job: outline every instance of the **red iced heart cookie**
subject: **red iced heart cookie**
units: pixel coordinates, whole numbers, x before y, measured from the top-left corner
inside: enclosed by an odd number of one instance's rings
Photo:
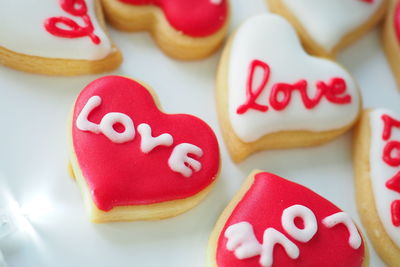
[[[169,217],[185,211],[196,204],[206,195],[218,174],[219,168],[219,149],[215,135],[208,125],[194,116],[182,114],[173,115],[162,113],[158,108],[150,92],[138,82],[118,76],[108,76],[93,81],[80,94],[75,104],[72,119],[72,153],[71,160],[74,173],[86,194],[86,199],[93,203],[91,211],[93,220],[98,221],[146,219]]]
[[[309,267],[326,266],[344,266],[348,267],[365,266],[365,249],[362,238],[355,225],[349,216],[327,200],[310,190],[304,187],[269,173],[256,172],[251,174],[240,191],[234,198],[222,214],[217,223],[210,240],[208,266],[229,267],[276,267],[305,266]]]
[[[294,26],[301,37],[306,48],[314,54],[322,56],[334,57],[336,53],[359,38],[367,32],[384,17],[389,0],[326,0],[322,1],[318,0],[267,0],[270,10],[287,18]]]
[[[108,21],[115,27],[121,30],[130,31],[149,31],[163,51],[170,56],[179,59],[198,59],[203,58],[211,54],[222,42],[224,37],[227,32],[229,17],[229,0],[193,0],[189,1],[185,0],[103,0],[103,2]]]

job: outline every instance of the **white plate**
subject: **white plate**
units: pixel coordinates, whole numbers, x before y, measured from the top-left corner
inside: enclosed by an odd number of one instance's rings
[[[232,164],[222,140],[216,114],[214,91],[215,75],[220,52],[209,59],[195,62],[181,62],[170,59],[161,53],[147,33],[122,33],[111,29],[111,35],[123,52],[124,62],[120,69],[111,74],[124,75],[142,80],[153,87],[158,94],[163,107],[167,112],[190,113],[201,117],[214,128],[219,138],[223,164],[221,176],[216,186],[207,199],[194,209],[180,216],[162,221],[148,222],[119,223],[96,225],[88,222],[78,188],[67,172],[66,121],[73,101],[82,88],[100,75],[65,78],[26,74],[0,66],[0,171],[4,175],[7,186],[1,187],[31,213],[31,227],[24,238],[16,238],[3,251],[10,267],[43,267],[130,266],[197,267],[204,266],[208,237],[218,216],[251,170],[257,168],[273,172],[309,187],[322,195],[349,213],[359,222],[354,197],[351,155],[351,132],[327,144],[315,148],[267,151],[255,155],[238,165]],[[341,54],[338,60],[352,72],[362,88],[364,104],[368,107],[388,107],[400,112],[400,99],[393,77],[383,53],[378,30],[374,30]],[[232,0],[232,31],[247,17],[267,11],[264,0]],[[384,266],[370,245],[371,267]]]

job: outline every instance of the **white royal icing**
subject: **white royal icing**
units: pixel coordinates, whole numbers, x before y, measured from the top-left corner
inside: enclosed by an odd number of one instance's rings
[[[309,34],[311,38],[328,51],[332,49],[345,35],[350,33],[368,21],[376,12],[382,4],[382,0],[375,0],[370,3],[360,0],[282,0],[282,1],[291,13],[298,19],[301,24]]]
[[[361,246],[362,242],[362,240],[357,228],[351,218],[347,213],[343,212],[340,212],[333,214],[324,218],[322,222],[327,228],[331,228],[339,224],[343,224],[347,229],[349,233],[349,241],[348,239],[349,244],[353,249],[357,249]]]
[[[286,208],[283,212],[281,219],[282,226],[286,232],[290,235],[295,239],[301,242],[305,243],[311,240],[318,230],[318,226],[316,218],[314,213],[308,208],[302,205],[293,205],[293,206]],[[295,223],[295,219],[297,217],[302,219],[304,226],[305,227],[301,228],[297,227]]]
[[[123,113],[115,112],[111,112],[104,115],[99,125],[101,132],[113,142],[116,143],[123,143],[128,142],[134,139],[135,135],[135,130],[133,122],[131,118]],[[118,123],[124,125],[124,130],[121,132],[119,132],[114,129],[114,125]]]
[[[224,234],[228,240],[226,246],[229,251],[234,251],[234,255],[241,260],[260,255],[259,264],[264,267],[269,267],[273,265],[273,253],[275,245],[278,244],[282,246],[287,254],[292,259],[297,259],[300,254],[299,248],[282,233],[273,228],[267,228],[263,234],[263,242],[261,245],[255,236],[253,228],[251,224],[247,222],[239,222],[239,223],[229,226],[226,230]]]
[[[135,135],[135,131],[134,124],[131,118],[127,115],[123,113],[115,112],[111,112],[104,115],[99,124],[92,123],[88,119],[89,114],[97,107],[101,104],[101,98],[98,96],[92,96],[88,101],[77,117],[76,124],[77,128],[83,131],[88,131],[92,132],[96,134],[102,133],[114,143],[123,143],[128,142],[134,139]],[[124,129],[122,132],[118,132],[114,129],[114,125],[118,123],[124,125]]]
[[[385,163],[382,158],[384,148],[388,141],[395,140],[400,142],[400,129],[393,127],[391,133],[391,138],[386,141],[382,140],[382,135],[384,127],[384,123],[381,117],[386,114],[397,120],[400,120],[400,115],[385,109],[376,109],[370,113],[370,126],[371,130],[370,153],[369,157],[370,165],[370,174],[375,203],[376,208],[380,219],[386,232],[397,246],[400,247],[400,227],[395,227],[392,222],[391,211],[391,203],[395,200],[400,199],[400,194],[387,188],[385,184],[389,180],[398,172],[400,171],[400,167],[392,167]]]
[[[79,114],[76,120],[76,124],[77,128],[83,131],[89,131],[94,133],[97,134],[101,133],[101,131],[98,124],[92,122],[88,120],[89,114],[97,107],[101,105],[102,100],[100,96],[92,96],[87,102]]]
[[[319,58],[312,57],[305,53],[294,30],[288,22],[280,16],[268,14],[256,16],[246,21],[238,30],[234,37],[231,47],[228,69],[229,107],[229,117],[233,128],[237,136],[245,142],[252,142],[267,134],[280,131],[291,130],[326,131],[340,128],[351,123],[356,118],[359,108],[359,94],[355,83],[348,72],[332,61]],[[298,92],[293,92],[291,102],[284,110],[276,111],[269,104],[269,97],[272,85],[279,83],[288,83],[293,84],[304,78],[308,83],[307,93],[312,97],[316,94],[316,81],[328,82],[335,77],[345,79],[347,86],[346,93],[352,96],[351,103],[342,105],[330,103],[326,98],[322,98],[321,102],[311,110],[306,109]],[[268,83],[257,99],[257,103],[270,106],[267,112],[250,109],[243,114],[237,114],[237,108],[246,101],[246,86],[250,63],[256,59],[261,60],[269,65],[271,71]],[[261,75],[255,77],[253,84],[261,84]]]
[[[152,130],[150,126],[150,125],[143,123],[139,125],[137,129],[141,137],[141,143],[140,147],[142,152],[147,154],[148,153],[158,146],[171,146],[173,143],[173,138],[170,134],[166,133],[160,135],[156,137],[152,137]]]
[[[250,223],[246,222],[241,222],[230,226],[225,230],[224,236],[228,239],[226,244],[226,248],[230,251],[234,251],[234,255],[239,259],[245,259],[260,255],[262,251],[262,247],[255,236],[253,227]]]
[[[202,149],[192,144],[186,143],[182,143],[176,146],[175,146],[168,160],[168,164],[171,169],[172,170],[181,174],[185,177],[189,177],[193,174],[193,170],[195,172],[199,172],[202,166],[200,162],[191,157],[190,158],[190,154],[194,155],[198,157],[202,157],[203,153]]]
[[[47,18],[63,16],[72,19],[80,25],[84,25],[81,17],[72,16],[63,10],[60,5],[58,0],[0,0],[0,15],[1,19],[0,28],[0,46],[12,51],[22,54],[50,58],[56,58],[82,60],[98,60],[106,57],[112,50],[112,46],[110,41],[97,20],[94,5],[95,0],[86,0],[89,15],[94,27],[94,34],[98,36],[101,40],[100,44],[94,44],[91,39],[87,36],[76,38],[64,38],[55,36],[51,34],[45,29],[44,23]]]

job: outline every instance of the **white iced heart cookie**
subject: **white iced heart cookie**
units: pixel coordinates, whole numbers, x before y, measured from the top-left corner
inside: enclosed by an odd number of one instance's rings
[[[224,137],[232,157],[236,161],[240,161],[257,150],[306,146],[319,144],[327,141],[341,134],[351,127],[358,117],[360,106],[360,98],[356,84],[348,72],[337,64],[329,60],[309,56],[302,48],[294,30],[286,20],[276,15],[259,15],[250,19],[243,24],[229,42],[224,52],[219,69],[217,81],[218,99],[218,106]]]
[[[367,110],[363,112],[360,121],[357,126],[353,140],[354,142],[354,152],[353,152],[355,175],[355,186],[357,198],[357,204],[361,219],[367,231],[369,237],[375,249],[387,266],[393,267],[400,266],[400,152],[400,115],[396,111],[380,108],[379,109]]]
[[[270,10],[287,18],[295,27],[308,49],[317,55],[324,56],[333,56],[342,48],[361,36],[377,23],[384,16],[388,2],[387,0],[267,0]]]
[[[2,20],[0,27],[1,36],[0,41],[0,63],[20,70],[43,74],[66,75],[84,74],[108,71],[117,67],[121,61],[121,54],[114,46],[104,30],[103,19],[100,3],[96,0],[44,0],[40,1],[30,0],[0,0],[2,6],[0,13]]]

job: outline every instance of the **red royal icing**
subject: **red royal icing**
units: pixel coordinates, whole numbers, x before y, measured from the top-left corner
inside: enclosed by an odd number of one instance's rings
[[[237,113],[240,114],[246,113],[249,108],[254,109],[262,112],[266,112],[268,110],[268,106],[256,103],[256,100],[260,95],[263,91],[269,79],[270,69],[269,65],[259,60],[253,60],[250,64],[249,68],[249,72],[248,79],[246,85],[246,98],[247,96],[246,102],[237,109]],[[264,74],[261,82],[255,91],[252,89],[253,83],[254,74],[257,67],[262,68]]]
[[[400,225],[400,200],[396,200],[392,202],[391,206],[392,222],[394,226],[399,227]]]
[[[184,0],[118,0],[127,4],[138,5],[155,5],[161,8],[172,27],[179,31],[181,31],[185,34],[195,37],[205,37],[215,33],[223,26],[227,19],[228,13],[228,0],[221,0],[219,4],[212,0],[190,0],[192,1]]]
[[[358,267],[362,266],[364,255],[364,243],[356,250],[349,246],[349,233],[346,227],[341,224],[331,228],[325,227],[320,221],[326,217],[341,211],[341,210],[327,200],[310,190],[304,187],[269,173],[260,173],[255,176],[254,181],[250,188],[234,209],[224,226],[219,237],[217,249],[216,259],[218,267],[260,267],[259,256],[241,260],[237,259],[233,253],[225,248],[227,240],[224,236],[225,230],[230,226],[243,221],[249,222],[253,226],[255,235],[260,242],[263,240],[263,233],[266,228],[272,227],[284,234],[294,243],[298,246],[301,255],[296,259],[291,259],[280,245],[275,246],[273,252],[273,267],[300,267],[304,266],[311,267],[323,266],[330,267],[336,267],[339,262],[341,266],[352,267]],[[315,235],[310,241],[303,243],[297,241],[285,232],[281,224],[281,218],[283,210],[295,204],[303,205],[309,208],[315,214],[318,224],[318,229]]]
[[[393,126],[394,127],[400,128],[400,121],[397,120],[393,118],[388,115],[384,115],[383,114],[382,119],[384,122],[384,128],[382,136],[383,140],[388,140],[391,136]]]
[[[62,16],[56,17],[47,18],[44,24],[46,30],[53,35],[60,37],[67,38],[72,38],[89,37],[94,44],[100,44],[101,42],[100,38],[94,34],[94,29],[90,16],[89,18],[86,2],[83,0],[59,0],[59,4],[64,11],[73,16],[80,17],[82,20],[85,26],[80,26],[77,22],[70,18]]]
[[[400,41],[400,3],[399,1],[396,5],[395,9],[394,18],[394,27],[395,31],[398,41]]]
[[[385,146],[383,153],[383,159],[385,162],[386,163],[391,166],[394,167],[400,166],[400,142],[396,141],[389,141]]]
[[[361,0],[359,1],[365,2],[371,4],[375,1],[373,0]]]
[[[392,167],[396,167],[400,166],[400,141],[388,141],[391,137],[393,127],[400,128],[400,121],[397,120],[388,115],[384,114],[381,118],[383,119],[384,125],[382,136],[383,141],[387,141],[383,151],[382,156],[383,161],[387,164]],[[393,225],[397,227],[400,226],[400,200],[396,200],[391,203],[391,211],[392,221]],[[385,184],[387,188],[396,192],[400,193],[400,172],[397,172],[392,178],[388,180]]]
[[[269,103],[271,107],[278,111],[283,110],[290,104],[293,91],[299,91],[303,103],[306,109],[312,109],[319,104],[324,96],[329,102],[342,105],[351,103],[351,97],[349,94],[345,94],[347,87],[345,80],[341,78],[335,77],[327,83],[323,81],[317,81],[315,86],[317,90],[314,96],[310,97],[307,92],[308,86],[308,82],[305,80],[300,80],[294,84],[280,83],[273,84],[269,98]],[[249,69],[249,73],[246,86],[246,102],[237,108],[237,114],[243,114],[250,109],[254,109],[265,113],[268,109],[268,106],[260,104],[256,102],[261,93],[265,90],[267,84],[271,73],[269,65],[261,60],[253,60],[250,65]],[[263,72],[263,77],[259,86],[253,91],[253,80],[256,68],[260,68]]]
[[[386,187],[396,192],[400,193],[400,171],[398,172],[397,172],[395,176],[394,176],[389,180],[386,183]]]
[[[87,182],[95,204],[100,209],[106,211],[118,206],[150,204],[185,198],[195,195],[212,183],[216,177],[219,167],[219,149],[215,135],[208,125],[196,117],[184,114],[166,114],[159,111],[151,95],[145,87],[132,80],[117,76],[107,76],[91,82],[80,94],[74,106],[72,132],[73,144],[78,163],[83,175]],[[100,96],[103,102],[89,114],[88,121],[98,124],[105,114],[112,112],[124,113],[131,118],[135,126],[136,134],[133,140],[123,143],[114,143],[104,135],[80,130],[76,126],[77,117],[92,96]],[[197,146],[202,149],[203,154],[198,160],[201,164],[201,169],[188,177],[184,177],[179,173],[172,171],[168,164],[168,160],[175,146],[182,143],[189,143]],[[138,133],[137,126],[144,122],[151,126],[153,137],[167,132],[172,135],[174,142],[172,146],[159,146],[147,153],[143,153],[140,147],[141,137]]]

